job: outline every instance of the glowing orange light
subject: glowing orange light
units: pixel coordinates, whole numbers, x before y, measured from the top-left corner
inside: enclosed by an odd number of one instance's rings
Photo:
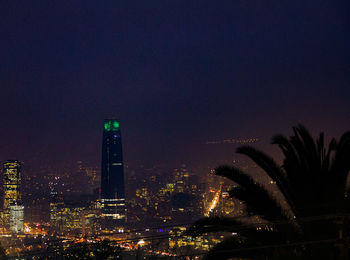
[[[221,191],[221,186],[220,188],[216,193],[213,200],[212,201],[209,208],[208,209],[206,214],[204,215],[209,216],[210,212],[212,212],[212,211],[216,206],[219,200],[220,195]]]

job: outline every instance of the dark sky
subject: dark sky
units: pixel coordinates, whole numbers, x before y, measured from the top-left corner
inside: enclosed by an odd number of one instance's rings
[[[99,165],[103,122],[105,117],[116,117],[121,119],[125,158],[130,165],[163,163],[175,165],[182,162],[205,165],[211,160],[230,159],[233,155],[234,148],[202,145],[206,141],[227,138],[260,137],[262,146],[268,143],[271,136],[277,133],[289,134],[292,126],[299,122],[303,123],[314,133],[324,131],[330,136],[338,136],[350,128],[350,2],[333,0],[272,1],[250,0],[204,1],[22,1],[0,1],[0,85],[1,91],[0,114],[0,160],[15,158],[26,162],[59,165],[63,162],[80,160]]]

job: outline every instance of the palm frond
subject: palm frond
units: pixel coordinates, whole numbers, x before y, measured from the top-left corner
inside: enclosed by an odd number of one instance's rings
[[[247,210],[249,214],[257,215],[261,216],[265,220],[273,222],[278,221],[287,221],[288,217],[285,212],[285,211],[275,199],[261,186],[256,184],[254,187],[250,187],[247,189],[241,187],[237,187],[233,188],[229,191],[230,196],[234,197],[242,201],[246,206]]]
[[[226,166],[221,166],[216,169],[215,173],[221,176],[226,177],[240,185],[241,186],[237,188],[231,189],[230,194],[238,199],[243,201],[246,205],[248,210],[257,214],[269,221],[283,220],[287,220],[289,219],[284,209],[280,205],[278,201],[262,186],[254,181],[251,177],[242,171],[234,167]]]
[[[251,159],[261,168],[262,168],[269,177],[276,182],[276,184],[280,190],[291,207],[293,208],[293,202],[290,196],[290,192],[291,188],[288,179],[286,178],[286,174],[282,171],[281,167],[269,156],[263,152],[249,146],[243,146],[238,148],[236,152],[247,156]]]
[[[336,239],[341,232],[344,237],[349,237],[350,232],[345,223],[340,217],[350,211],[349,199],[345,196],[347,179],[350,171],[350,131],[343,134],[338,142],[332,138],[327,147],[323,132],[315,140],[310,133],[304,126],[300,124],[293,128],[293,135],[288,138],[281,135],[272,137],[272,143],[278,145],[284,156],[282,168],[271,157],[256,149],[248,146],[244,146],[237,149],[237,153],[245,155],[254,161],[268,176],[274,180],[292,211],[293,218],[291,219],[278,200],[272,196],[268,190],[243,171],[235,167],[225,166],[218,167],[215,171],[216,175],[225,177],[240,185],[230,190],[230,196],[244,202],[249,213],[267,220],[266,229],[261,230],[262,223],[258,224],[259,228],[252,223],[244,225],[238,221],[232,219],[210,218],[198,222],[193,226],[198,234],[213,232],[237,232],[237,236],[231,237],[216,245],[209,253],[206,259],[249,258],[262,259],[268,255],[268,259],[290,259],[329,258],[329,252],[334,249],[334,245],[304,244],[302,243],[322,239]]]

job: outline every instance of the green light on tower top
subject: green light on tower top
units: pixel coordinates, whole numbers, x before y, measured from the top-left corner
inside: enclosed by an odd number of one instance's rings
[[[113,128],[114,130],[118,130],[119,128],[119,122],[117,121],[113,121]]]
[[[120,126],[119,122],[115,120],[108,120],[104,122],[104,127],[105,131],[118,131]]]
[[[110,121],[106,121],[104,124],[104,128],[106,131],[110,131],[111,129],[111,122]]]

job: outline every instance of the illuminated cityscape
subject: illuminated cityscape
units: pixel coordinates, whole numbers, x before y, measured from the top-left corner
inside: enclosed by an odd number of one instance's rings
[[[169,169],[159,166],[147,168],[143,166],[132,169],[127,168],[126,179],[114,179],[114,184],[121,180],[126,187],[126,206],[121,209],[130,213],[121,222],[106,222],[106,214],[121,212],[119,208],[108,200],[103,200],[103,192],[97,192],[93,189],[88,191],[90,195],[84,195],[84,188],[75,183],[82,196],[77,197],[75,192],[71,193],[70,179],[63,174],[52,175],[40,180],[32,177],[25,182],[31,189],[22,188],[21,177],[26,181],[20,161],[7,161],[3,164],[4,188],[4,203],[2,233],[2,243],[7,249],[6,254],[20,256],[36,250],[36,255],[50,257],[52,253],[50,248],[53,244],[60,256],[72,254],[70,247],[77,243],[94,243],[104,238],[116,242],[115,246],[122,247],[124,257],[134,257],[138,254],[149,255],[157,254],[165,256],[174,257],[180,253],[185,254],[193,253],[202,254],[208,250],[220,240],[220,236],[201,236],[193,237],[186,233],[193,222],[205,216],[225,215],[240,216],[244,215],[243,207],[227,200],[225,181],[217,182],[210,175],[204,179],[193,173],[185,164],[170,170],[170,174],[165,174]],[[122,163],[122,157],[115,156],[116,151],[121,153],[121,146],[116,148],[105,146],[111,144],[120,144],[120,126],[109,127],[117,120],[109,119],[105,121],[103,133],[104,149],[109,152],[102,156],[102,168],[105,164]],[[83,161],[78,161],[72,169],[79,176],[80,185],[84,186],[88,183],[94,183],[96,177],[93,173],[97,167],[85,166]],[[48,190],[39,196],[47,196],[47,200],[41,200],[35,199],[33,190],[44,190]],[[24,207],[21,203],[21,196],[27,198],[32,198],[36,205],[27,201]],[[97,191],[101,190],[107,184],[101,181],[101,187],[97,186]],[[37,210],[42,214],[40,218],[35,217]],[[124,173],[119,167],[117,174]],[[113,153],[112,159],[105,156]],[[112,220],[119,219],[112,216]]]
[[[21,256],[33,251],[40,256],[51,257],[51,245],[61,257],[72,254],[70,247],[77,243],[97,243],[102,238],[118,242],[111,248],[122,248],[124,257],[140,254],[147,255],[157,254],[174,258],[181,252],[185,254],[196,252],[200,255],[218,242],[219,237],[193,237],[186,233],[192,223],[204,216],[227,214],[238,214],[233,203],[229,205],[230,210],[225,211],[225,196],[223,190],[224,182],[208,181],[213,177],[208,177],[207,181],[193,172],[184,164],[172,169],[168,167],[160,166],[130,168],[124,166],[122,153],[120,120],[114,119],[106,119],[103,126],[101,178],[98,178],[99,166],[88,166],[81,160],[66,168],[62,174],[48,168],[43,168],[44,178],[37,178],[37,174],[23,175],[23,165],[17,160],[10,160],[3,163],[3,187],[4,199],[2,215],[2,245],[6,247],[6,254]],[[123,176],[126,169],[126,178]],[[76,176],[73,180],[72,173]]]
[[[350,82],[350,0],[262,1],[258,0],[198,1],[179,0],[173,1],[40,1],[0,1],[0,119],[0,259],[30,259],[217,260],[277,260],[284,259],[317,260],[350,260],[350,122],[349,118]]]

